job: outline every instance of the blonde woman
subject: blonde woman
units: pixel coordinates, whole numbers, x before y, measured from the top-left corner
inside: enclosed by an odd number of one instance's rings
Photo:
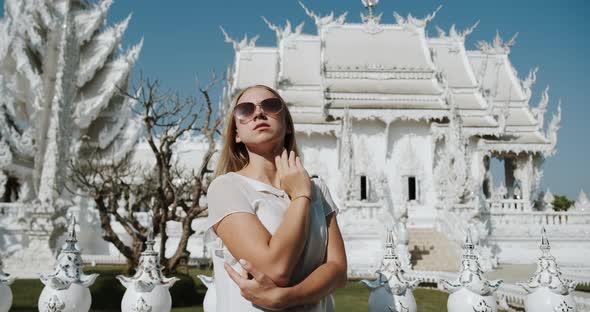
[[[217,312],[282,310],[323,312],[334,311],[332,292],[346,283],[347,263],[343,241],[336,219],[337,209],[322,178],[310,178],[302,163],[296,142],[292,118],[284,101],[276,91],[267,86],[255,85],[241,91],[234,100],[228,118],[225,140],[213,179],[207,191],[208,211],[208,236],[215,244],[213,252]]]

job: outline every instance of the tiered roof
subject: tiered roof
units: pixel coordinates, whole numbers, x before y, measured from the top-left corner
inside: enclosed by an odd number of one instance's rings
[[[490,152],[523,151],[551,154],[554,150],[560,118],[559,110],[546,132],[542,120],[548,103],[548,91],[544,92],[539,106],[533,109],[529,105],[536,74],[536,68],[522,81],[508,58],[515,38],[505,43],[498,34],[492,43],[479,42],[475,51],[466,50],[465,39],[478,24],[460,33],[453,25],[448,33],[439,29],[439,37],[429,39],[425,30],[428,23],[433,20],[438,10],[422,19],[411,16],[403,17],[394,12],[396,22],[392,24],[380,24],[381,15],[373,16],[372,7],[368,15],[362,15],[363,23],[346,23],[346,12],[338,17],[333,14],[321,17],[302,5],[306,13],[314,20],[317,30],[315,35],[302,33],[302,24],[293,29],[289,21],[284,28],[265,21],[277,34],[277,47],[257,47],[254,40],[233,41],[226,33],[226,40],[233,43],[236,54],[231,80],[230,95],[247,86],[258,83],[266,84],[279,90],[289,104],[298,130],[304,132],[337,132],[339,128],[334,120],[343,116],[345,107],[350,108],[351,117],[358,119],[379,119],[387,123],[397,119],[435,120],[434,131],[446,128],[445,118],[451,118],[451,106],[455,107],[462,120],[463,131],[468,135],[483,136],[479,148]]]

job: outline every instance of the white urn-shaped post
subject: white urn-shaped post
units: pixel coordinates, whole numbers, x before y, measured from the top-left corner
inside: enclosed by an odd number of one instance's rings
[[[56,262],[54,273],[47,275],[41,275],[40,280],[45,286],[38,300],[38,308],[40,312],[84,312],[89,311],[92,299],[88,287],[94,284],[98,274],[85,275],[83,271],[83,265],[80,251],[77,246],[76,232],[75,231],[76,221],[73,217],[68,230],[68,236],[65,243],[62,248]]]
[[[447,308],[448,312],[497,312],[497,306],[496,300],[493,294],[503,282],[502,280],[489,281],[486,279],[480,266],[478,257],[475,251],[475,246],[472,241],[470,229],[468,230],[463,248],[464,250],[461,261],[461,269],[458,276],[455,280],[451,281],[442,280],[441,283],[444,289],[450,293],[447,303]]]
[[[203,302],[203,312],[216,312],[216,295],[215,280],[213,276],[210,277],[205,275],[198,275],[198,277],[207,288],[207,290]]]
[[[8,312],[12,304],[13,297],[12,292],[10,286],[14,281],[14,277],[12,277],[8,274],[3,271],[3,266],[2,259],[0,256],[0,312]]]
[[[123,285],[127,289],[121,303],[121,312],[167,312],[171,311],[172,301],[169,289],[180,279],[175,277],[169,278],[164,277],[162,272],[163,268],[160,264],[159,253],[154,250],[155,241],[153,235],[151,228],[146,243],[146,249],[141,255],[136,273],[133,277],[128,277],[121,275],[116,277]]]
[[[381,312],[385,311],[392,312],[416,312],[417,308],[415,299],[412,290],[419,284],[420,280],[408,281],[403,275],[404,271],[401,265],[395,249],[395,244],[392,231],[390,229],[387,234],[386,248],[386,252],[381,262],[380,268],[376,272],[378,278],[372,281],[368,280],[361,280],[371,291],[369,298],[368,309],[369,312]]]
[[[516,283],[520,286],[523,287],[528,294],[525,299],[525,311],[546,312],[562,311],[573,312],[577,311],[575,302],[572,293],[578,283],[574,281],[568,281],[561,277],[561,273],[555,259],[550,253],[550,246],[547,238],[545,229],[543,227],[542,232],[542,242],[540,246],[542,253],[537,262],[537,270],[527,283]]]

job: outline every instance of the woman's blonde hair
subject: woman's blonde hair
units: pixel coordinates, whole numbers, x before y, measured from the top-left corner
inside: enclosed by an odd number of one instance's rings
[[[296,142],[293,120],[284,99],[273,89],[265,85],[258,84],[245,88],[238,93],[232,101],[230,108],[225,117],[227,120],[225,124],[225,135],[223,139],[223,145],[217,163],[213,178],[228,172],[234,172],[240,170],[249,163],[249,156],[246,147],[244,143],[235,143],[236,134],[235,117],[233,113],[233,109],[243,94],[247,91],[254,88],[261,88],[267,90],[282,101],[285,110],[287,131],[285,136],[283,145],[287,152],[294,151],[296,155],[301,157]]]

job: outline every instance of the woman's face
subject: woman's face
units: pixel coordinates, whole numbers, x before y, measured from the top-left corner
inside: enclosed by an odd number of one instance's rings
[[[264,113],[259,105],[261,101],[270,98],[277,98],[273,93],[263,88],[255,87],[248,90],[242,94],[237,103],[251,102],[257,105],[253,116],[244,121],[235,118],[236,129],[236,135],[235,139],[236,143],[243,143],[251,150],[259,149],[266,150],[273,150],[278,147],[282,147],[287,130],[286,122],[286,110],[284,107],[279,113],[275,115]]]

